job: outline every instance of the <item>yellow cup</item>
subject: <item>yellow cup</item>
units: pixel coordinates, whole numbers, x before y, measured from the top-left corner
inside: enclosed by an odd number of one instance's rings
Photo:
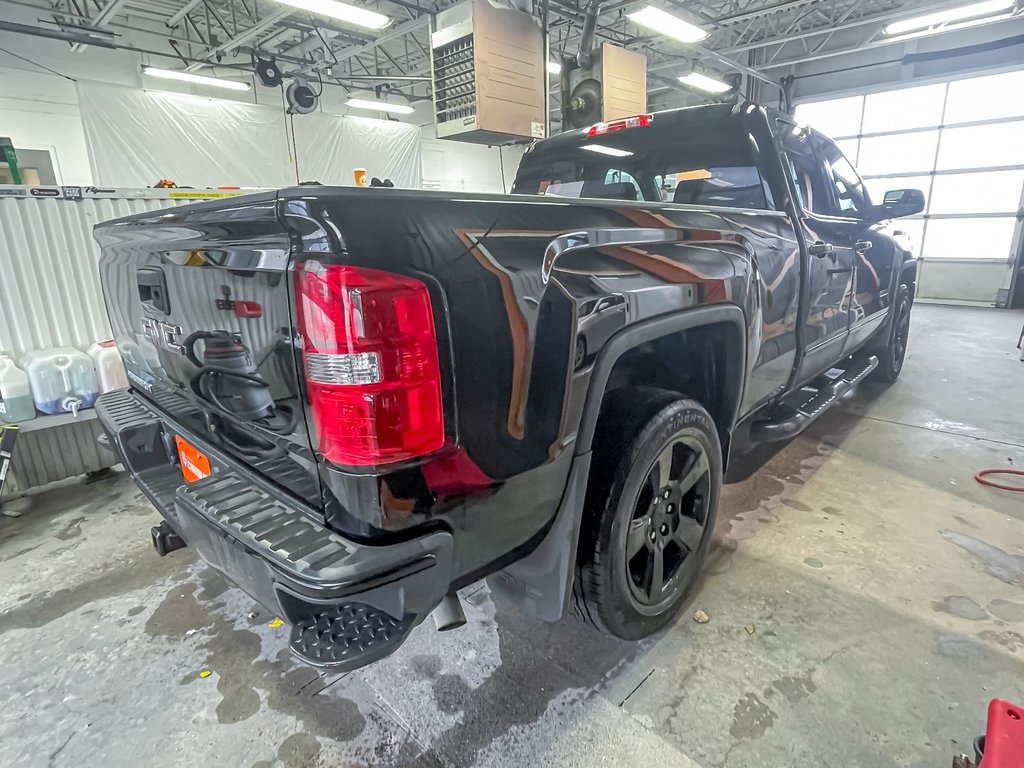
[[[355,185],[358,187],[368,187],[367,170],[362,168],[358,168],[353,170],[354,175]]]

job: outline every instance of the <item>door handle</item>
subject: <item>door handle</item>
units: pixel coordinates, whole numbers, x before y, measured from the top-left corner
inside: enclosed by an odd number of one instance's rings
[[[817,241],[809,247],[810,254],[816,257],[821,258],[828,256],[834,256],[834,247],[831,243],[827,243],[822,241]]]
[[[854,250],[858,253],[862,253],[872,249],[874,244],[870,241],[863,240],[859,240],[854,243]]]

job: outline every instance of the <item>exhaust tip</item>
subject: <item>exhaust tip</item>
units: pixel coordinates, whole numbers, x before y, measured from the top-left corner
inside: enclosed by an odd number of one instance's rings
[[[437,631],[448,631],[461,627],[466,624],[466,617],[459,598],[456,593],[452,592],[444,596],[432,613]]]

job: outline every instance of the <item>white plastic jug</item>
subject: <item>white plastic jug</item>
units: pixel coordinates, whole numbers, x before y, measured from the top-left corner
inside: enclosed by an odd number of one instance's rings
[[[87,354],[72,348],[56,348],[29,353],[22,359],[21,364],[28,376],[36,409],[47,414],[66,412],[74,413],[93,406],[99,394],[98,384],[92,360]]]
[[[35,417],[36,413],[27,374],[15,365],[14,361],[9,357],[0,354],[0,422],[9,423],[15,423],[27,420]]]
[[[88,349],[88,354],[93,361],[97,376],[100,392],[104,393],[129,387],[123,362],[113,340],[95,343]]]

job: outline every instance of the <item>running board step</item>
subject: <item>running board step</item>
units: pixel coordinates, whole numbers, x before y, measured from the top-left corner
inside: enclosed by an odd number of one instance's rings
[[[774,409],[773,418],[754,422],[751,426],[751,441],[759,443],[787,440],[800,433],[832,406],[855,385],[861,381],[878,366],[878,357],[871,356],[860,360],[852,361],[852,365],[837,377],[830,379],[826,377],[819,379],[820,385],[815,392],[802,402],[796,405],[781,404]]]

